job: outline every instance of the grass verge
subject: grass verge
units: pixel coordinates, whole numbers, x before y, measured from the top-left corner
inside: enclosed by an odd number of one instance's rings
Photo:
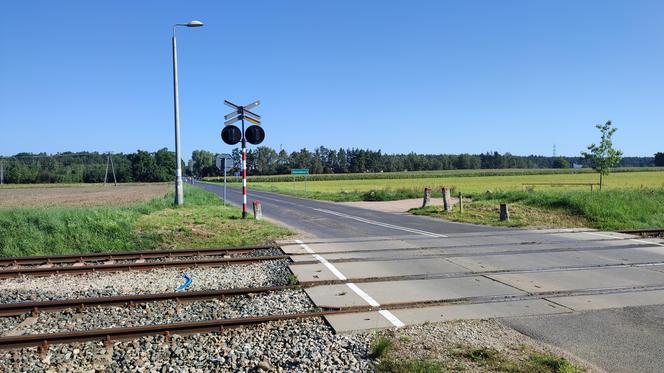
[[[518,227],[589,227],[606,230],[633,229],[657,227],[664,227],[664,189],[654,189],[642,188],[636,189],[609,190],[595,193],[581,191],[567,192],[529,192],[513,191],[477,194],[473,198],[473,202],[464,202],[464,213],[459,213],[458,207],[447,213],[438,206],[430,206],[411,210],[412,214],[440,217],[450,220],[463,222]],[[499,220],[499,203],[507,203],[510,210],[510,221],[503,222]]]
[[[565,358],[548,352],[537,350],[524,345],[519,345],[509,349],[509,352],[502,352],[490,347],[480,347],[467,345],[454,348],[442,354],[437,354],[430,350],[424,353],[417,353],[413,357],[412,348],[417,349],[416,344],[411,343],[410,339],[394,339],[384,336],[376,336],[372,342],[372,349],[369,357],[374,360],[372,364],[373,370],[378,373],[439,373],[468,370],[475,372],[541,373],[580,373],[585,371],[581,368],[576,366]],[[408,357],[401,354],[403,349],[409,349]]]
[[[71,208],[56,207],[42,208],[12,208],[0,210],[0,256],[48,255],[87,252],[143,250],[162,248],[199,248],[216,246],[247,245],[265,243],[290,234],[287,229],[275,226],[265,221],[242,220],[239,209],[223,205],[213,193],[187,186],[185,190],[186,205],[174,208],[172,192],[160,198],[126,207],[105,207]]]

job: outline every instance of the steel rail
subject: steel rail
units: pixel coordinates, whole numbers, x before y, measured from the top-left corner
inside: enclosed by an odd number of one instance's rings
[[[636,229],[622,230],[618,231],[619,233],[630,234],[636,234],[649,236],[653,236],[655,237],[664,235],[664,228],[649,228],[645,229]]]
[[[278,255],[274,256],[240,257],[231,258],[198,260],[180,260],[156,262],[92,265],[39,268],[19,268],[0,270],[0,279],[12,278],[22,276],[42,276],[72,274],[81,274],[99,272],[113,272],[133,270],[147,270],[169,268],[176,268],[217,267],[226,265],[243,264],[273,260],[288,259],[288,255]]]
[[[169,250],[154,250],[134,251],[112,252],[88,253],[82,253],[47,256],[34,256],[8,257],[0,258],[0,266],[23,265],[36,265],[65,263],[88,262],[106,261],[111,260],[122,260],[163,258],[189,256],[204,256],[219,255],[250,252],[256,250],[278,248],[274,245],[263,245],[259,246],[244,246],[217,248],[185,249]]]
[[[0,337],[0,349],[11,349],[27,347],[40,347],[46,350],[50,344],[58,344],[99,340],[109,343],[116,340],[132,339],[152,335],[163,335],[168,339],[173,334],[192,334],[206,332],[218,332],[228,328],[259,324],[274,321],[321,317],[332,315],[376,311],[381,308],[367,306],[354,306],[341,308],[330,308],[324,311],[281,315],[263,316],[165,324],[80,331]],[[483,296],[434,301],[405,302],[387,305],[381,309],[394,310],[398,309],[426,307],[442,305],[492,303],[537,299],[553,299],[564,296],[609,294],[664,290],[664,286],[641,286],[635,287],[588,289],[507,295]]]
[[[297,289],[302,289],[301,285],[288,285],[286,286],[260,287],[197,291],[144,294],[98,297],[92,297],[42,301],[17,302],[0,304],[0,316],[15,316],[28,313],[36,315],[42,312],[47,312],[58,311],[71,308],[77,308],[80,310],[84,310],[89,307],[100,306],[132,306],[136,304],[172,300],[178,302],[211,299],[223,299],[226,297],[259,293]]]
[[[108,343],[115,340],[131,339],[153,335],[165,335],[167,339],[173,334],[192,334],[206,332],[219,332],[229,328],[258,324],[275,321],[320,317],[333,314],[347,313],[350,311],[324,311],[320,312],[298,313],[293,314],[213,320],[208,321],[188,322],[143,326],[100,329],[83,331],[42,334],[0,337],[0,349],[11,349],[29,347],[41,347],[44,351],[50,344],[59,344],[100,340]]]

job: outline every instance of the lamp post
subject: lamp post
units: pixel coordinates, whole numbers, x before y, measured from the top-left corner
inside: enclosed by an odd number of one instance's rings
[[[178,77],[177,64],[176,27],[180,26],[191,27],[200,27],[204,25],[201,21],[194,20],[184,24],[176,24],[173,26],[172,45],[173,71],[174,97],[174,111],[175,133],[176,163],[175,205],[182,205],[184,201],[183,196],[182,171],[181,164],[180,136],[179,115]]]

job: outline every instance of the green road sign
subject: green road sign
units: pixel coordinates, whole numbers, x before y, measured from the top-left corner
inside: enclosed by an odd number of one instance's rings
[[[305,169],[292,169],[291,172],[292,175],[309,175],[309,169],[307,168],[303,168]]]

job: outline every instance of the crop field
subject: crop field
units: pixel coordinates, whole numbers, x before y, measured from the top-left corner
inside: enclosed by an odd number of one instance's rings
[[[433,177],[417,177],[406,179],[398,177],[391,179],[351,179],[306,181],[306,191],[304,181],[261,182],[256,179],[248,185],[250,189],[278,192],[297,196],[336,201],[382,200],[420,197],[425,187],[433,188],[436,193],[441,186],[449,186],[456,192],[462,192],[466,195],[482,193],[488,190],[495,191],[519,191],[525,189],[524,184],[533,183],[598,183],[597,173],[529,174],[522,173],[509,175],[477,176],[470,174],[466,176],[454,176],[440,175]],[[615,172],[604,178],[604,188],[608,190],[626,188],[664,188],[664,170],[659,170],[624,172]],[[537,191],[590,191],[590,186],[544,186],[538,185],[533,188]]]
[[[124,206],[139,202],[145,202],[157,197],[162,197],[172,189],[172,183],[154,183],[152,184],[119,184],[118,186],[98,184],[29,184],[7,185],[0,188],[0,208],[37,207],[83,207],[113,205],[111,206]]]

